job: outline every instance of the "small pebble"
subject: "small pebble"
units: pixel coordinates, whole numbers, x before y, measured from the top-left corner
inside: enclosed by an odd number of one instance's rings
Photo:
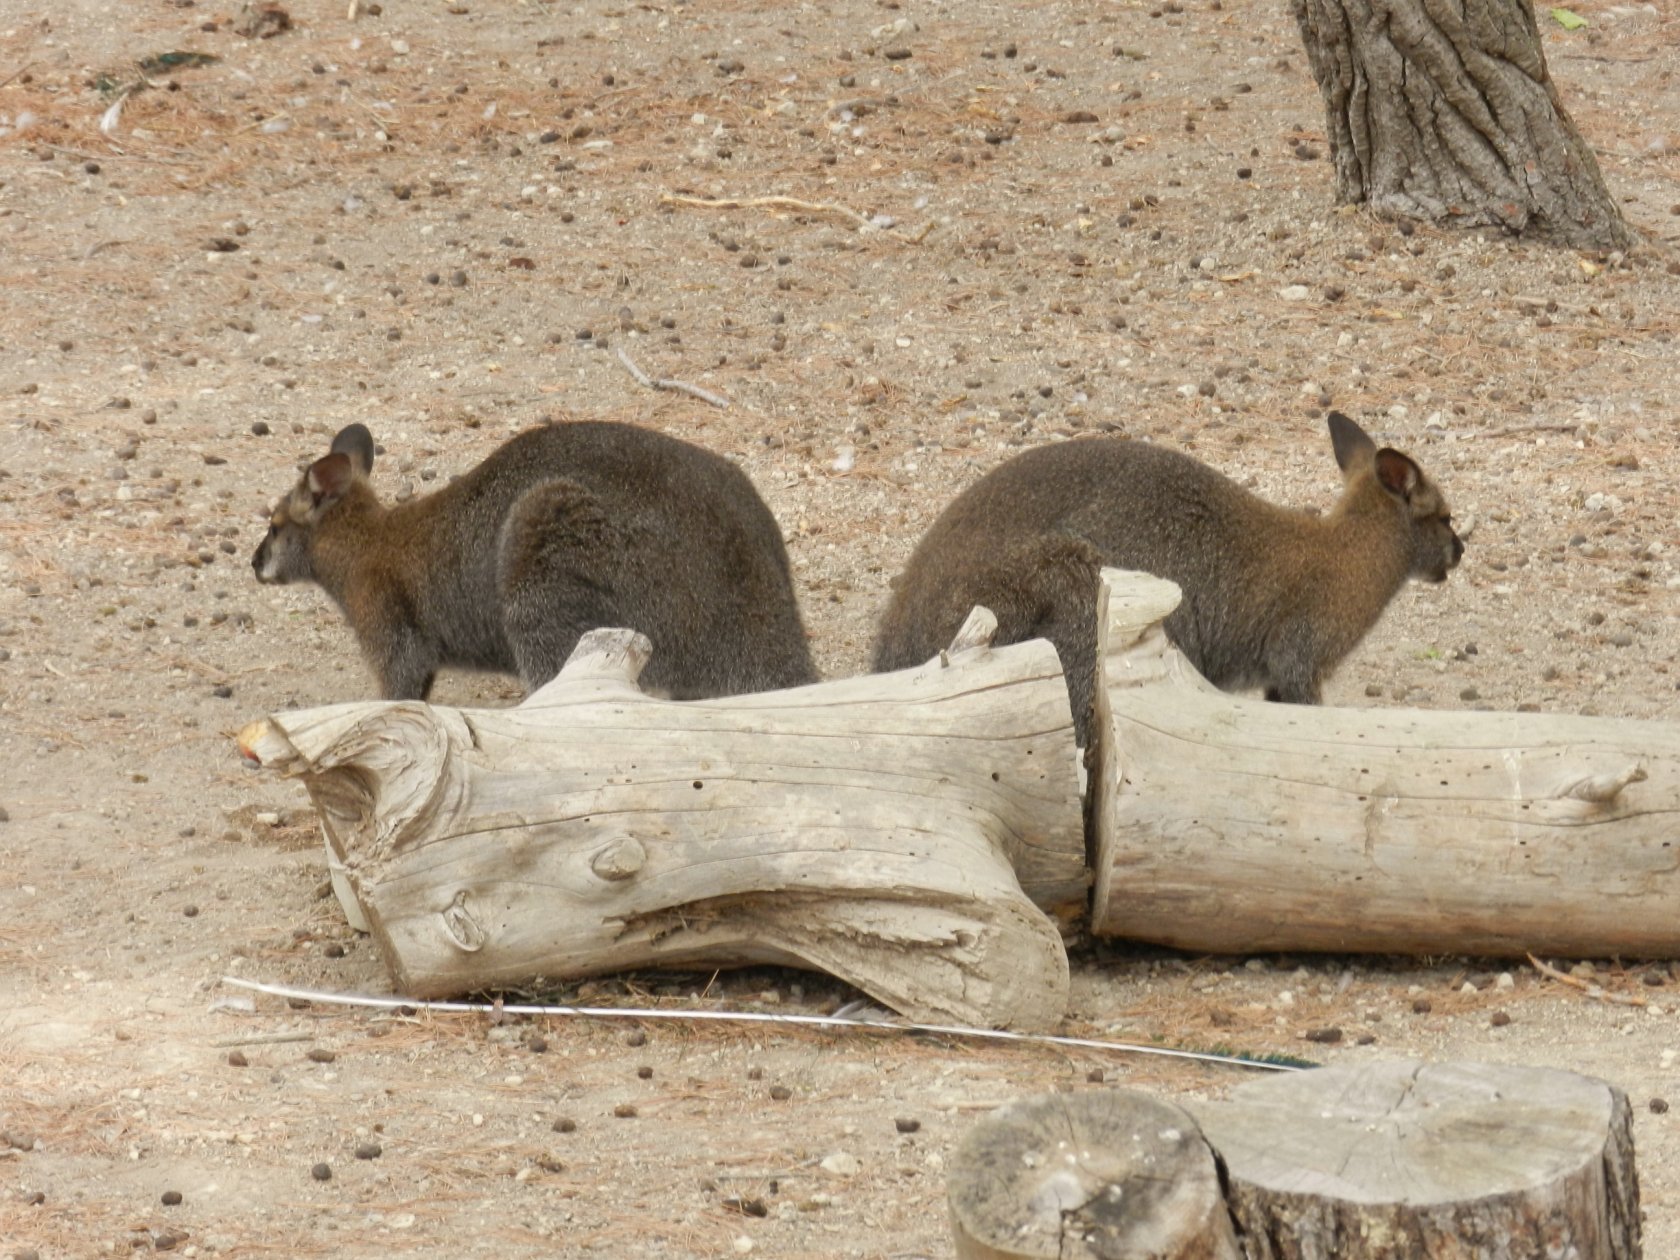
[[[783,1085],[771,1086],[770,1093],[770,1097],[776,1101],[786,1101],[791,1098],[792,1093],[791,1088]]]
[[[311,1061],[324,1064],[335,1062],[336,1054],[328,1049],[317,1047],[310,1049],[305,1056]]]
[[[226,1061],[229,1066],[238,1067],[244,1067],[248,1066],[248,1060],[244,1053],[236,1049],[229,1052]]]
[[[640,1047],[646,1044],[647,1038],[645,1031],[637,1029],[630,1032],[625,1039],[625,1043],[632,1047]]]
[[[1425,998],[1417,998],[1412,1004],[1412,1012],[1420,1014],[1425,1014],[1432,1012],[1432,1004],[1430,1000]]]
[[[562,1117],[555,1120],[552,1125],[553,1131],[563,1133],[570,1133],[575,1131],[577,1127],[576,1121],[568,1117]]]
[[[250,427],[250,431],[253,435],[260,436],[266,436],[270,434],[271,430],[269,425],[266,421],[258,420],[252,423]]]
[[[327,958],[336,959],[343,958],[346,952],[344,946],[338,942],[329,942],[324,946],[323,953]]]
[[[1327,1027],[1308,1031],[1305,1035],[1306,1041],[1324,1044],[1334,1044],[1342,1041],[1343,1033],[1339,1027]]]
[[[183,908],[183,913],[187,918],[195,917],[199,914],[199,909],[196,905],[190,904]]]
[[[902,1134],[914,1133],[920,1130],[921,1125],[919,1120],[911,1117],[901,1117],[895,1119],[894,1123],[896,1131]]]
[[[1089,1069],[1086,1079],[1090,1083],[1100,1083],[1104,1082],[1105,1078],[1104,1070],[1100,1067]]]
[[[762,1079],[763,1073],[762,1067],[755,1066],[748,1069],[747,1075],[747,1079],[751,1081],[757,1081]]]
[[[382,1153],[382,1146],[376,1142],[369,1141],[358,1144],[354,1150],[354,1157],[359,1160],[370,1160],[378,1158]]]
[[[173,1190],[168,1190],[163,1193],[161,1197],[162,1204],[166,1206],[176,1206],[181,1204],[183,1196],[179,1191]]]
[[[882,54],[885,59],[891,61],[899,61],[911,58],[913,52],[910,48],[902,46],[895,46],[884,50]]]
[[[214,687],[212,693],[214,697],[224,699],[231,698],[233,693],[231,686],[226,684],[222,684]]]
[[[1503,1027],[1508,1026],[1511,1022],[1511,1016],[1503,1010],[1492,1012],[1490,1019],[1491,1026],[1496,1027]]]
[[[332,1171],[329,1164],[325,1162],[318,1162],[311,1167],[311,1175],[313,1179],[324,1182],[332,1179]]]
[[[651,1066],[644,1065],[637,1068],[637,1075],[639,1079],[648,1080],[652,1078],[654,1073]]]
[[[1648,1104],[1649,1111],[1655,1114],[1666,1114],[1669,1109],[1669,1105],[1667,1101],[1660,1097],[1653,1097]]]
[[[613,1115],[618,1118],[633,1118],[637,1116],[637,1109],[633,1104],[625,1103],[620,1103],[615,1106],[613,1110]]]
[[[539,1035],[532,1035],[527,1042],[527,1048],[533,1053],[545,1053],[549,1048],[548,1043],[545,1038]]]

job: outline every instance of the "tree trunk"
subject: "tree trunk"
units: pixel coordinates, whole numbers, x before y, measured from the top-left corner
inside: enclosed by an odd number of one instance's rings
[[[1575,131],[1548,73],[1531,0],[1478,0],[1468,4],[1426,0],[1292,0],[1305,47],[1325,103],[1340,202],[1368,203],[1380,216],[1414,218],[1449,227],[1498,226],[1580,248],[1625,248],[1632,240],[1589,147]]]
[[[1167,641],[1159,623],[1178,605],[1178,587],[1146,575],[1105,570],[1097,711],[1091,809],[1096,872],[1092,932],[1214,952],[1299,950],[1520,955],[1528,951],[1576,956],[1673,957],[1680,953],[1680,836],[1680,725],[1571,716],[1293,706],[1243,698],[1214,690]]]
[[[1378,1062],[1346,1065],[1253,1080],[1234,1090],[1227,1101],[1194,1103],[1191,1109],[1225,1171],[1226,1195],[1247,1260],[1433,1260],[1443,1257],[1490,1260],[1568,1256],[1581,1260],[1636,1260],[1643,1252],[1629,1103],[1622,1092],[1601,1081],[1551,1069],[1465,1063]]]
[[[949,1164],[948,1192],[957,1257],[967,1260],[1240,1260],[1212,1155],[1189,1114],[1173,1105],[1130,1090],[1041,1095],[1004,1106],[969,1128]]]
[[[990,650],[991,615],[978,609],[949,652],[916,669],[771,693],[680,704],[647,697],[634,683],[650,652],[646,639],[622,630],[587,634],[558,677],[513,709],[465,711],[413,702],[368,702],[272,715],[240,732],[241,750],[264,766],[304,779],[356,901],[381,945],[398,992],[425,998],[645,966],[783,963],[825,969],[916,1020],[1030,1028],[1053,1026],[1064,1014],[1069,972],[1059,931],[1033,901],[1071,918],[1083,915],[1088,887],[1075,746],[1065,685],[1053,648],[1043,641]]]

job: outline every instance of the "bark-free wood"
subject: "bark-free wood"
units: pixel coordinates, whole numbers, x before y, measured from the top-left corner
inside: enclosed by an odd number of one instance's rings
[[[1642,1253],[1630,1110],[1625,1094],[1601,1081],[1551,1069],[1465,1063],[1377,1062],[1257,1078],[1236,1088],[1226,1101],[1189,1106],[1226,1170],[1227,1197],[1248,1260],[1526,1260],[1566,1256],[1578,1260],[1636,1260]]]
[[[1037,1096],[1007,1105],[974,1124],[962,1138],[948,1168],[948,1194],[957,1256],[962,1260],[1236,1260],[1240,1257],[1218,1180],[1214,1159],[1190,1115],[1175,1105],[1131,1091],[1104,1090]]]
[[[1340,202],[1367,203],[1380,215],[1420,219],[1444,226],[1496,226],[1582,248],[1623,248],[1632,240],[1587,143],[1577,133],[1549,76],[1531,0],[1479,0],[1472,4],[1445,4],[1422,0],[1293,0],[1295,15],[1324,102]]]
[[[1044,642],[989,649],[990,616],[980,609],[949,652],[916,670],[689,704],[651,699],[634,684],[650,649],[643,637],[604,630],[587,636],[559,676],[514,709],[467,711],[417,703],[368,702],[273,715],[240,733],[241,749],[264,765],[303,778],[401,993],[429,997],[653,965],[725,966],[769,961],[826,969],[914,1019],[1031,1028],[1053,1025],[1064,1013],[1068,969],[1059,931],[1033,902],[1068,916],[1082,912],[1088,887],[1070,709],[1054,650]]]
[[[1289,706],[1222,693],[1209,686],[1168,643],[1158,624],[1177,604],[1177,587],[1150,576],[1104,571],[1108,597],[1097,724],[1101,732],[1091,805],[1096,869],[1092,931],[1202,951],[1284,950],[1674,957],[1680,951],[1680,725],[1558,715]]]

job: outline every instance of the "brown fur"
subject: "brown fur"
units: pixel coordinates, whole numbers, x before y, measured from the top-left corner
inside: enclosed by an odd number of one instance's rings
[[[718,455],[650,430],[620,424],[580,423],[535,428],[507,442],[476,468],[427,497],[386,506],[367,482],[375,451],[366,427],[349,425],[277,505],[252,565],[264,582],[315,581],[340,605],[387,699],[425,698],[441,666],[517,673],[530,691],[552,677],[587,629],[626,626],[648,635],[655,650],[642,679],[649,688],[686,699],[800,685],[815,680],[779,528],[745,475]]]
[[[1345,484],[1338,504],[1322,517],[1269,504],[1188,455],[1119,438],[1075,441],[1031,450],[998,467],[959,496],[930,528],[900,578],[878,634],[874,667],[887,671],[921,662],[947,644],[974,603],[999,613],[1000,644],[1042,635],[1056,644],[1068,675],[1077,726],[1084,740],[1095,679],[1095,583],[1100,566],[1138,569],[1171,579],[1183,589],[1183,602],[1164,624],[1171,639],[1209,680],[1223,688],[1263,687],[1269,699],[1317,704],[1324,679],[1370,629],[1409,576],[1442,582],[1463,553],[1442,494],[1407,455],[1377,445],[1349,418],[1332,412],[1328,423]],[[1045,549],[1059,542],[1060,564],[1044,565]]]

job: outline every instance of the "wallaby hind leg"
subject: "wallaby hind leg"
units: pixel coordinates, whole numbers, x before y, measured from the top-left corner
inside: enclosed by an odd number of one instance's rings
[[[587,490],[573,482],[553,480],[523,494],[502,526],[499,540],[498,575],[504,630],[522,683],[528,694],[554,678],[586,631],[610,624],[645,630],[620,614],[621,597],[614,584],[615,558],[622,550],[616,529],[598,500]]]

